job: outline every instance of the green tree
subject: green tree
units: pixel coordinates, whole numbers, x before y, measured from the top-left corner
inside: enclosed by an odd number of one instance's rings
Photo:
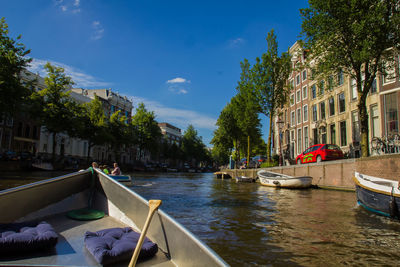
[[[71,132],[71,125],[73,125],[74,120],[77,109],[77,105],[70,97],[70,93],[69,88],[72,86],[73,82],[71,78],[65,75],[63,68],[54,66],[49,63],[46,63],[45,68],[48,74],[45,78],[45,82],[46,88],[32,94],[32,99],[35,104],[33,106],[33,113],[41,122],[46,129],[52,136],[52,161],[55,162],[55,154],[57,143],[57,134]],[[61,150],[59,154],[63,154]]]
[[[21,82],[21,75],[31,60],[32,59],[27,57],[31,50],[27,50],[23,44],[19,42],[22,36],[18,36],[15,40],[8,36],[9,30],[4,18],[0,18],[0,23],[0,117],[4,114],[11,116],[22,106],[21,104],[27,100],[31,93]]]
[[[147,111],[145,107],[144,103],[139,103],[135,114],[132,118],[132,122],[131,123],[135,129],[136,137],[137,142],[136,143],[139,149],[140,157],[147,151],[151,153],[155,153],[159,146],[162,136],[161,131],[155,118],[155,114],[151,111]]]
[[[277,112],[278,108],[286,102],[289,91],[286,82],[291,70],[291,59],[288,52],[283,52],[279,58],[278,53],[278,44],[273,29],[268,34],[266,39],[268,47],[267,52],[262,55],[261,58],[256,57],[256,64],[252,67],[253,80],[255,88],[255,93],[261,112],[269,118],[269,123],[267,149],[267,156],[269,163],[271,160],[271,144],[273,125],[273,120]]]
[[[78,114],[76,114],[76,120],[74,124],[77,132],[76,136],[80,138],[88,141],[87,161],[89,161],[91,150],[93,146],[106,144],[110,137],[107,133],[106,129],[107,121],[102,103],[96,94],[94,99],[88,103],[84,103],[80,108]]]
[[[111,148],[114,153],[116,161],[120,161],[121,157],[121,152],[125,145],[129,144],[131,135],[131,129],[128,125],[126,116],[122,115],[120,110],[116,111],[118,112],[113,113],[108,121],[106,128],[108,135],[108,142]]]
[[[232,152],[233,148],[235,151],[235,157],[238,161],[240,158],[240,152],[239,145],[241,137],[244,135],[241,129],[238,124],[237,117],[239,117],[234,115],[235,109],[234,111],[233,97],[230,102],[224,108],[221,112],[215,126],[219,127],[214,131],[213,137],[210,143],[214,145],[215,148],[220,150],[220,155],[226,154],[229,150],[229,156]]]
[[[193,126],[194,125],[189,125],[184,134],[182,138],[182,150],[184,157],[192,163],[194,161],[195,163],[195,167],[204,157],[205,149],[206,149],[201,137],[198,136],[198,133]]]
[[[252,81],[252,74],[250,68],[250,64],[246,58],[244,61],[240,63],[242,71],[241,73],[240,80],[237,87],[237,93],[232,102],[234,109],[234,115],[237,121],[238,125],[247,138],[247,162],[250,162],[250,157],[251,145],[250,141],[252,137],[254,138],[261,135],[260,124],[260,120],[258,114],[260,110],[260,107],[257,102],[255,89],[254,85]]]
[[[309,0],[309,8],[301,9],[301,14],[303,18],[302,32],[305,37],[305,49],[311,49],[310,60],[314,59],[316,63],[314,73],[323,75],[327,77],[342,70],[356,81],[358,96],[358,109],[360,120],[362,157],[369,156],[368,127],[368,118],[366,100],[378,72],[385,73],[385,66],[393,65],[394,59],[394,54],[400,45],[400,13],[398,0],[386,0],[382,1],[370,0]]]

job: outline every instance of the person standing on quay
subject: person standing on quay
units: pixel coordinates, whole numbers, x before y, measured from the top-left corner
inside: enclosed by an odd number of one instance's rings
[[[121,175],[121,171],[120,168],[119,168],[117,163],[114,163],[114,168],[111,174],[114,175]]]

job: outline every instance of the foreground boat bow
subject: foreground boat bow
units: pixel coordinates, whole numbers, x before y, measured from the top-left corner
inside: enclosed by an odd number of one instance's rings
[[[87,170],[6,190],[0,192],[0,210],[5,211],[0,214],[0,223],[21,222],[35,220],[45,220],[51,224],[59,235],[58,242],[54,250],[47,253],[33,253],[4,258],[0,258],[0,265],[14,266],[19,265],[28,266],[41,265],[64,266],[100,266],[86,249],[83,241],[86,230],[95,231],[107,228],[128,226],[139,232],[143,227],[149,210],[148,203],[145,199],[98,170],[91,171]],[[151,223],[146,236],[158,245],[159,250],[153,258],[138,263],[139,266],[150,266],[154,265],[171,266],[228,266],[225,262],[213,251],[181,225],[161,210],[158,210]],[[92,221],[75,221],[66,216],[68,211],[84,208],[88,206],[106,213],[104,218]],[[121,262],[121,266],[126,266],[128,262]]]

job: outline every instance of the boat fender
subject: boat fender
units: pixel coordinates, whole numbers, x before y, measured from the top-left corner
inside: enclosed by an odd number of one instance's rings
[[[395,198],[393,194],[394,188],[392,188],[391,199],[389,205],[389,209],[390,217],[392,218],[396,218],[400,219],[398,206],[396,202]]]
[[[277,185],[275,186],[280,186],[280,182],[278,181],[273,181],[273,184]]]

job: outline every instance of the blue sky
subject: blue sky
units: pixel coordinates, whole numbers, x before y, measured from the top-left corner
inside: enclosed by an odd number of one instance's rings
[[[75,87],[90,88],[111,88],[115,91],[132,98],[136,108],[138,102],[144,102],[147,109],[155,112],[157,121],[170,123],[185,130],[190,123],[195,127],[205,144],[209,145],[219,113],[235,94],[235,89],[240,76],[240,63],[245,57],[252,62],[266,50],[265,37],[271,29],[275,30],[280,51],[286,50],[298,39],[301,29],[301,20],[299,9],[308,6],[308,2],[303,0],[295,1],[284,0],[278,1],[172,1],[143,0],[139,1],[59,0],[1,0],[1,17],[5,17],[9,27],[11,36],[23,35],[21,40],[31,51],[30,56],[34,59],[30,70],[44,74],[43,66],[47,61],[65,68],[66,73],[71,76],[76,83]],[[263,118],[263,133],[267,130],[267,121]]]

